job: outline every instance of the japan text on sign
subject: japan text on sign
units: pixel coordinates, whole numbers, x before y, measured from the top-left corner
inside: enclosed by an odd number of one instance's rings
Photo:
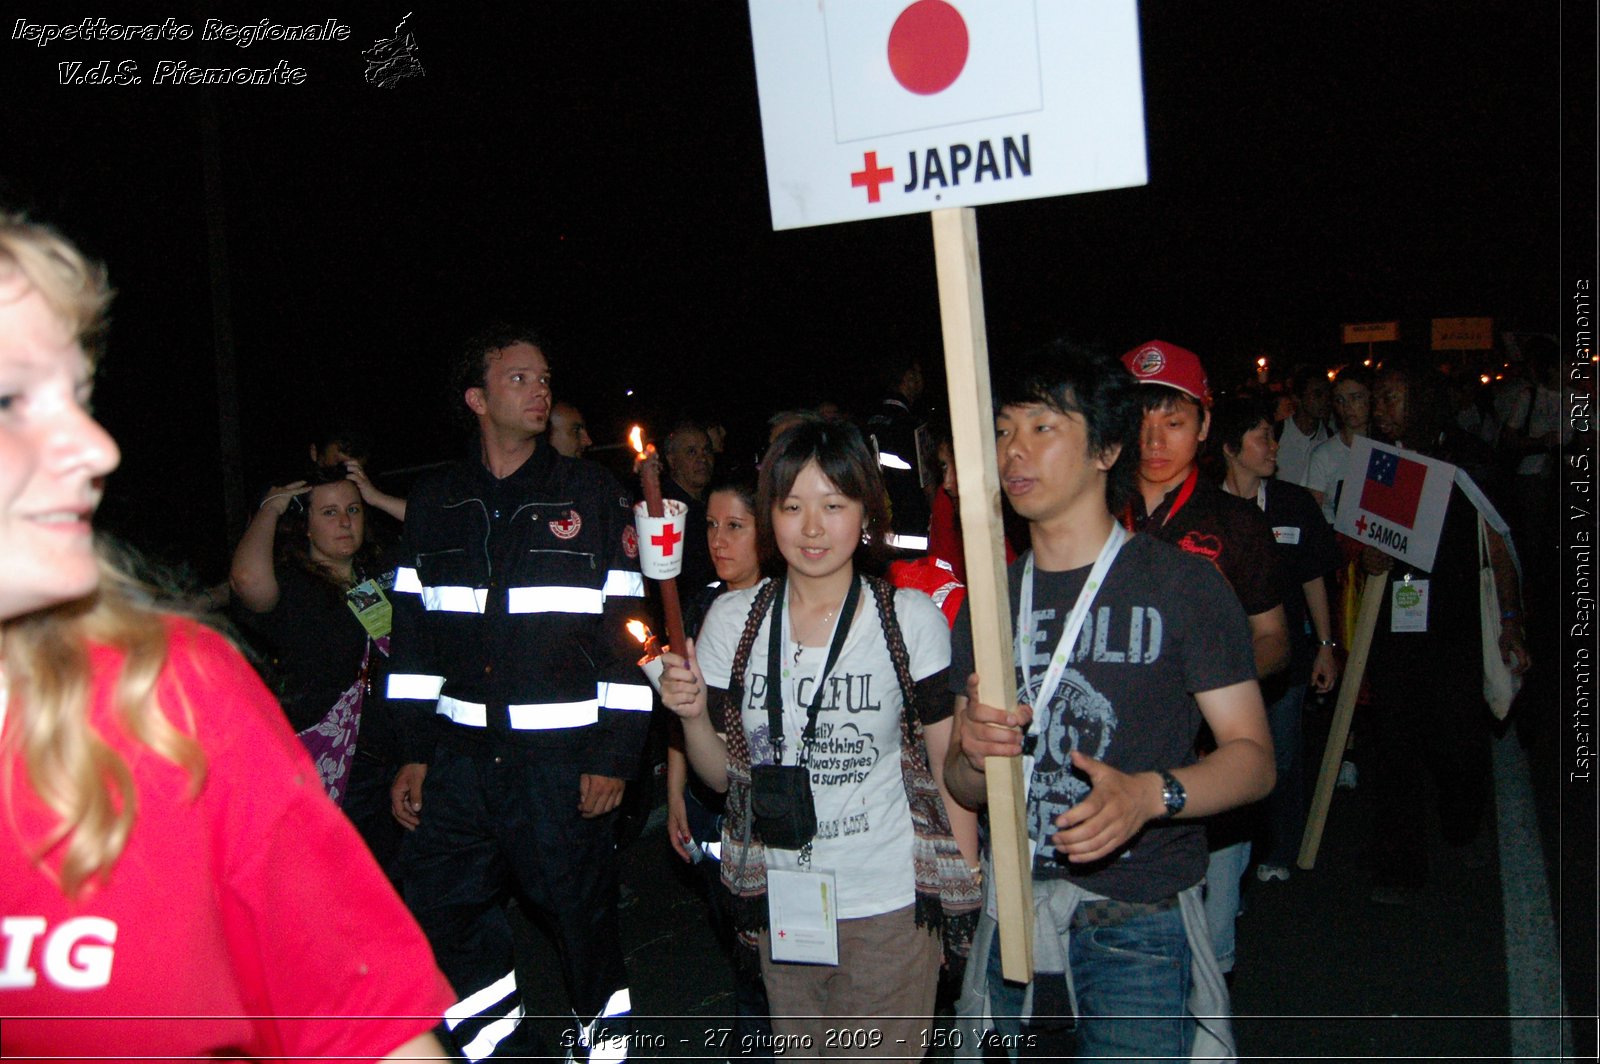
[[[1335,530],[1426,571],[1432,568],[1456,470],[1448,463],[1357,436],[1352,443],[1334,526]]]
[[[1343,325],[1343,343],[1350,344],[1381,342],[1393,342],[1399,340],[1398,321],[1349,324]]]
[[[1431,350],[1490,350],[1494,346],[1493,319],[1488,317],[1470,318],[1432,318],[1432,335]]]
[[[1137,14],[1135,0],[1074,0],[1064,3],[1029,0],[749,0],[773,226],[780,229],[1141,185],[1147,181]]]

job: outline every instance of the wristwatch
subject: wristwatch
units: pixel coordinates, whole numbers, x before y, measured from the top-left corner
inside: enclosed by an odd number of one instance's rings
[[[1186,803],[1186,792],[1181,782],[1169,771],[1162,770],[1160,774],[1163,786],[1162,791],[1162,796],[1165,807],[1164,818],[1170,818],[1182,811]]]

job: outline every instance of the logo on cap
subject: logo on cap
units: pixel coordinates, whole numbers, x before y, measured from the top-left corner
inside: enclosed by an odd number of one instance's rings
[[[1166,356],[1158,347],[1148,346],[1135,353],[1133,371],[1137,376],[1144,377],[1156,376],[1166,367]]]

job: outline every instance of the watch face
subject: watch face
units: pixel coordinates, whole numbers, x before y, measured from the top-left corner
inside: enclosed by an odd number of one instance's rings
[[[1168,816],[1174,816],[1183,809],[1186,803],[1186,793],[1181,783],[1171,773],[1163,773],[1163,798]]]

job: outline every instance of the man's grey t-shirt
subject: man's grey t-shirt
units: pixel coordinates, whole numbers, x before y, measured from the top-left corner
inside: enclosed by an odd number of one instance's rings
[[[1165,899],[1201,880],[1207,861],[1204,825],[1199,821],[1153,821],[1114,855],[1086,866],[1071,864],[1048,844],[1055,818],[1089,794],[1088,779],[1070,765],[1073,748],[1127,773],[1176,768],[1193,762],[1201,718],[1194,694],[1255,679],[1252,645],[1244,609],[1222,576],[1209,562],[1142,533],[1126,542],[1099,592],[1048,708],[1035,705],[1040,683],[1090,566],[1059,573],[1035,571],[1033,601],[1036,634],[1028,685],[1017,672],[1019,701],[1034,706],[1040,733],[1027,739],[1024,751],[1036,757],[1025,822],[1035,843],[1034,876],[1068,878],[1094,893],[1121,900],[1147,902]],[[952,635],[951,685],[960,694],[974,669],[969,613],[964,603]],[[1007,570],[1014,630],[1024,562],[1020,559]]]

